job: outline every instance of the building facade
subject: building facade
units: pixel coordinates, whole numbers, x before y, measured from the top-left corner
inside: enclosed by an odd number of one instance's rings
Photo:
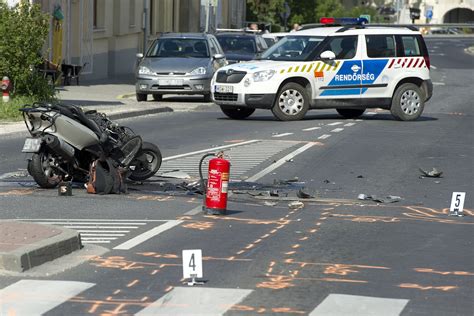
[[[245,19],[246,0],[32,0],[41,5],[43,11],[53,14],[59,7],[64,17],[60,24],[52,18],[50,35],[45,50],[46,57],[53,60],[53,47],[60,46],[60,61],[69,64],[85,65],[82,75],[88,79],[100,79],[113,77],[132,76],[135,70],[136,54],[144,50],[145,39],[150,40],[157,37],[163,32],[202,32],[207,28],[210,32],[217,27],[230,28],[241,27]],[[54,29],[61,27],[62,37],[59,41],[55,36]]]

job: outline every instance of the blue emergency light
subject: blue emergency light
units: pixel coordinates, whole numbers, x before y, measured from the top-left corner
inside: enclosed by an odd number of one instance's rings
[[[345,17],[340,18],[328,17],[323,17],[321,18],[320,19],[320,23],[323,24],[347,25],[363,25],[368,23],[368,19],[361,17],[357,18]]]

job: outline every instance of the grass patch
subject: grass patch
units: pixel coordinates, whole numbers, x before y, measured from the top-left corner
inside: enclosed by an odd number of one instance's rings
[[[10,101],[5,103],[0,100],[0,121],[20,121],[22,118],[22,113],[18,110],[26,104],[32,104],[34,101],[34,97],[18,96],[14,98],[10,98]]]

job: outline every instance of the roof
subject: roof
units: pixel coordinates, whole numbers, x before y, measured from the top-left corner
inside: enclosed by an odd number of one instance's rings
[[[246,32],[220,32],[215,34],[216,37],[222,36],[235,37],[254,37],[261,34],[250,33]]]
[[[419,34],[419,31],[414,31],[405,27],[395,27],[379,26],[375,26],[365,25],[367,26],[359,27],[355,26],[351,28],[346,27],[348,26],[326,27],[320,27],[309,29],[299,31],[290,33],[289,35],[294,36],[318,36],[341,35],[347,35],[370,34]],[[340,30],[343,32],[336,32]],[[343,30],[345,28],[347,29]]]
[[[160,37],[161,38],[199,38],[204,39],[206,38],[208,34],[204,33],[162,33]]]

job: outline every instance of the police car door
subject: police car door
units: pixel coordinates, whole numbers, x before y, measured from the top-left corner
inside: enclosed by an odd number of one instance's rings
[[[314,75],[315,85],[319,87],[315,101],[316,107],[352,107],[360,105],[360,101],[362,65],[359,50],[359,35],[348,35],[344,36],[331,36],[321,49],[321,55],[319,56]],[[320,57],[327,51],[333,52],[336,59],[324,59]]]
[[[386,107],[390,105],[391,97],[390,92],[387,88],[388,84],[398,77],[406,69],[402,69],[402,63],[394,63],[396,60],[396,43],[395,36],[390,34],[376,35],[365,34],[365,51],[363,54],[362,85],[361,96],[361,101],[364,106],[375,106]]]

